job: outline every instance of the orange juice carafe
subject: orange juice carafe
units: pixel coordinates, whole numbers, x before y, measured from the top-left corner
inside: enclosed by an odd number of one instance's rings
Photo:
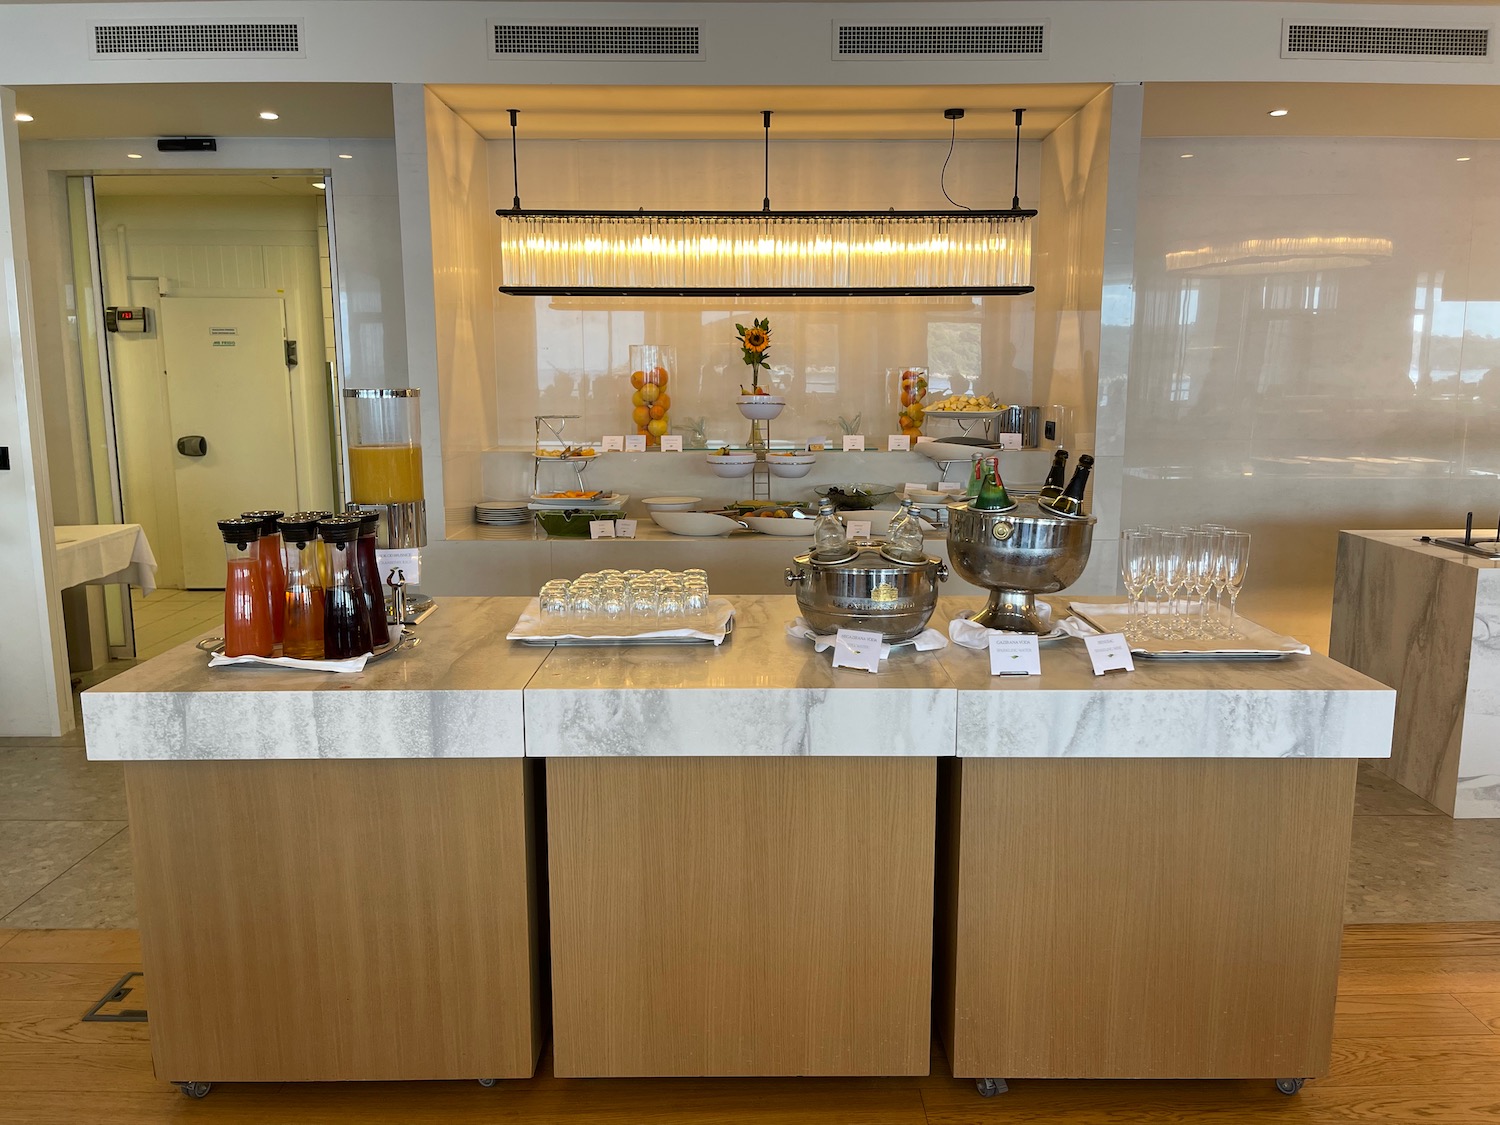
[[[420,419],[420,392],[412,388],[348,388],[343,391],[345,431],[348,443],[349,501],[362,509],[377,509],[380,516],[379,547],[386,550],[417,548],[426,545],[426,523]]]
[[[262,533],[256,549],[262,566],[264,580],[270,606],[273,641],[281,644],[284,634],[285,606],[285,565],[282,550],[282,543],[278,522],[284,513],[279,510],[260,510],[241,513],[242,518],[259,519],[262,523]]]
[[[317,530],[319,515],[311,513],[296,513],[279,521],[284,548],[286,568],[285,583],[285,616],[283,655],[301,659],[322,659],[324,655],[324,587],[319,558]]]
[[[257,549],[263,527],[261,519],[240,517],[218,521],[226,552],[226,568],[224,630],[224,651],[227,656],[272,656],[274,648],[271,625],[271,615],[263,568]]]

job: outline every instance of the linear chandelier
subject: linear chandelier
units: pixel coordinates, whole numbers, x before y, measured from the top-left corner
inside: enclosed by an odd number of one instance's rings
[[[512,209],[496,211],[502,222],[500,291],[512,295],[617,296],[875,296],[1008,295],[1030,293],[1030,221],[1038,212],[1019,208],[1019,146],[1023,109],[1016,109],[1015,187],[1011,209],[995,210],[915,211],[772,211],[769,196],[769,136],[772,111],[763,111],[766,189],[761,211],[635,211],[522,209],[520,202],[516,147],[517,109],[510,112],[515,190]],[[947,110],[945,116],[956,122],[962,110]]]

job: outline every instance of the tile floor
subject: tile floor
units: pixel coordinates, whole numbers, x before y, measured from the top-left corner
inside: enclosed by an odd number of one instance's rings
[[[0,897],[0,928],[131,928],[135,923],[122,773],[118,764],[87,762],[81,729],[59,739],[0,739]],[[1369,766],[1360,769],[1345,915],[1348,923],[1500,921],[1500,821],[1454,821]],[[139,657],[144,660],[217,626],[222,616],[222,593],[166,590],[144,597],[133,590]],[[1302,604],[1282,600],[1251,611],[1255,618],[1326,652],[1328,612],[1316,599]],[[80,681],[86,687],[130,665],[120,661]]]

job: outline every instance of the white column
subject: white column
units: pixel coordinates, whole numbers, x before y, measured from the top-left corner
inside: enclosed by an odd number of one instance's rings
[[[13,91],[0,86],[0,446],[8,450],[9,470],[0,470],[0,588],[5,594],[5,611],[0,617],[0,736],[60,735],[74,726],[67,674],[61,608],[54,564],[53,524],[41,413],[41,397],[29,281],[20,158]]]

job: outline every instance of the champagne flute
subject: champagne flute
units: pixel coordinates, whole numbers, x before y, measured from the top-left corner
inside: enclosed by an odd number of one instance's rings
[[[1226,532],[1223,537],[1223,548],[1225,585],[1229,592],[1231,610],[1228,637],[1241,640],[1243,636],[1237,629],[1237,599],[1240,593],[1248,567],[1250,552],[1250,534],[1241,532]]]
[[[1186,536],[1176,532],[1164,532],[1159,537],[1159,547],[1157,555],[1157,584],[1167,597],[1168,617],[1160,636],[1171,640],[1182,636],[1177,627],[1178,615],[1176,605],[1176,597],[1185,580],[1186,546]]]
[[[1199,601],[1197,625],[1192,629],[1192,636],[1205,639],[1209,634],[1206,621],[1207,602],[1213,583],[1219,538],[1218,532],[1199,530],[1193,532],[1189,541],[1188,568],[1187,583],[1192,593]]]
[[[1150,536],[1138,531],[1127,531],[1122,535],[1121,550],[1121,563],[1122,579],[1129,597],[1129,619],[1125,632],[1129,639],[1138,640],[1146,633],[1139,613],[1141,600],[1153,574],[1153,559]]]
[[[1204,523],[1202,529],[1216,534],[1214,570],[1212,585],[1215,601],[1215,612],[1216,630],[1218,620],[1222,619],[1222,600],[1225,587],[1223,573],[1222,538],[1225,533],[1234,529],[1215,523]]]

